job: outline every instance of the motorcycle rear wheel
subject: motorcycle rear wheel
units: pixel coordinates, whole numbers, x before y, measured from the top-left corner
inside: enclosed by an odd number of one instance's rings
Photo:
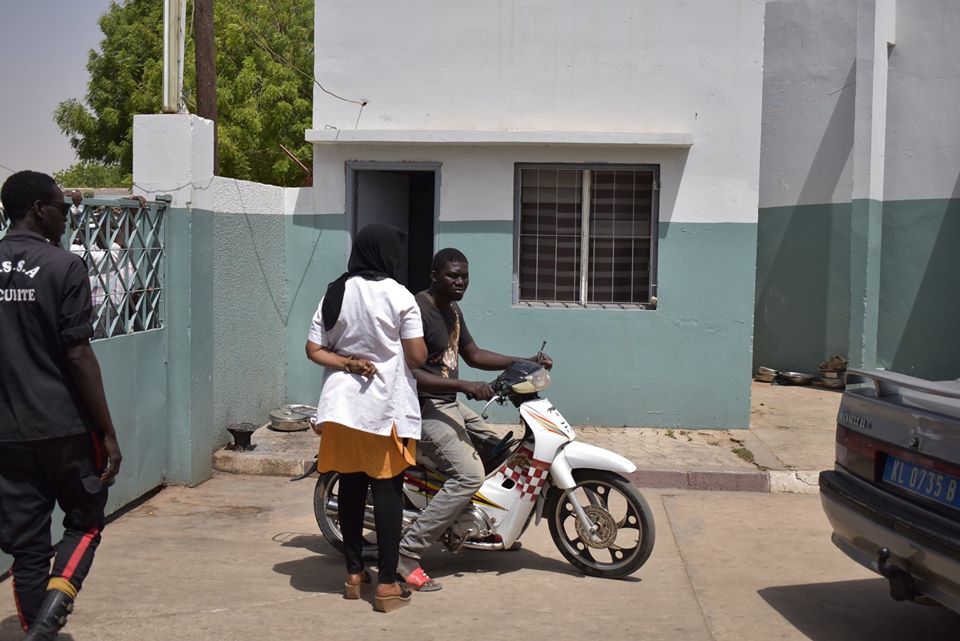
[[[591,521],[599,526],[597,533],[601,540],[590,541],[583,529],[565,492],[555,487],[550,490],[544,511],[554,543],[566,560],[587,575],[605,578],[622,578],[638,570],[649,558],[655,542],[655,525],[650,507],[635,486],[626,479],[614,473],[598,470],[574,470],[575,493]]]
[[[329,544],[343,554],[343,542],[336,509],[328,510],[327,505],[330,498],[337,499],[336,487],[339,474],[334,472],[320,474],[315,487],[313,504],[315,518],[322,534]]]
[[[327,506],[331,499],[335,501],[339,498],[338,491],[338,481],[340,476],[338,472],[327,472],[320,475],[315,486],[313,506],[315,518],[322,534],[326,541],[340,553],[344,553],[343,539],[339,524],[339,520],[337,510]],[[362,555],[365,560],[377,560],[377,547],[375,533],[371,530],[364,530],[364,547]],[[372,505],[372,499],[368,494],[368,505]]]

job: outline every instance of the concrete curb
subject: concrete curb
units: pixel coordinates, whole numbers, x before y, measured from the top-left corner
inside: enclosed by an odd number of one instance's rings
[[[773,470],[761,471],[639,469],[626,476],[640,488],[677,489],[707,491],[732,491],[813,494],[819,493],[818,482],[819,471],[793,471]],[[213,468],[222,472],[241,474],[294,477],[303,473],[314,459],[298,459],[293,457],[253,451],[243,452],[221,449],[214,453]]]
[[[818,481],[819,471],[798,471],[776,470],[759,471],[699,470],[639,469],[626,476],[640,488],[676,489],[708,491],[739,491],[781,493],[815,494],[819,492]]]
[[[231,450],[222,449],[215,452],[213,458],[213,468],[218,471],[239,474],[270,476],[283,476],[292,477],[301,475],[312,461],[300,460],[289,457],[266,453],[259,453],[255,451],[243,452],[235,452]]]
[[[770,470],[768,472],[770,484],[770,492],[782,492],[806,494],[819,494],[819,477],[820,471],[790,471]]]

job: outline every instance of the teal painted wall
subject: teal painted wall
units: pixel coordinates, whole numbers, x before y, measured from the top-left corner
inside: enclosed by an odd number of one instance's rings
[[[880,298],[880,266],[882,262],[882,222],[884,202],[873,199],[858,199],[851,202],[850,249],[850,304],[849,346],[847,356],[850,367],[873,368],[881,366],[877,358]]]
[[[166,307],[170,346],[169,350],[170,442],[168,457],[169,482],[195,484],[208,478],[212,471],[212,455],[214,450],[230,441],[226,426],[247,421],[258,425],[265,421],[269,412],[286,402],[286,333],[287,299],[285,247],[287,217],[276,215],[217,213],[201,210],[172,209],[168,215],[167,274]]]
[[[501,352],[525,356],[534,354],[544,339],[556,364],[549,396],[570,421],[579,424],[741,428],[748,427],[756,234],[755,224],[660,223],[658,310],[551,309],[511,306],[513,229],[512,221],[439,223],[438,247],[457,246],[471,259],[471,284],[463,305],[471,331],[479,345]],[[288,343],[290,400],[315,404],[320,391],[320,369],[308,363],[302,353],[307,326],[327,283],[344,269],[347,241],[341,216],[292,216],[287,241],[288,286],[292,294]],[[497,409],[492,419],[512,423],[517,414],[511,409]],[[493,378],[485,371],[477,378]]]
[[[285,254],[285,217],[281,215],[218,213],[213,216],[213,301],[212,366],[213,378],[212,437],[215,448],[232,440],[225,428],[230,424],[247,422],[259,425],[266,421],[268,412],[286,403],[286,336],[287,296]]]
[[[851,324],[851,203],[760,209],[758,227],[756,320],[753,365],[813,372],[820,361],[835,354],[848,355],[850,327],[864,324]],[[871,202],[882,218],[882,235],[880,243],[879,306],[877,337],[877,366],[930,379],[960,378],[960,300],[955,294],[960,265],[960,198]],[[863,215],[856,226],[862,234]]]
[[[166,280],[165,314],[168,337],[168,364],[167,379],[168,393],[169,445],[167,456],[167,481],[179,484],[197,484],[211,475],[214,444],[212,435],[213,415],[213,259],[214,234],[213,216],[208,213],[172,208],[167,213]]]
[[[754,369],[760,365],[782,370],[815,371],[818,364],[830,355],[847,354],[850,300],[850,239],[851,205],[842,204],[760,208],[757,229],[756,301],[753,358]]]
[[[881,365],[888,369],[936,380],[960,378],[960,299],[957,294],[960,271],[960,199],[931,199],[927,200],[888,201],[883,204],[883,223],[878,357]]]
[[[287,366],[287,393],[290,402],[317,405],[322,381],[322,369],[307,360],[304,348],[310,323],[328,283],[344,271],[347,258],[348,242],[344,214],[286,215],[286,286],[289,296],[286,342]]]

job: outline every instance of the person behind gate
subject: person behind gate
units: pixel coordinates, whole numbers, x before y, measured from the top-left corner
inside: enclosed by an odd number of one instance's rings
[[[22,171],[9,176],[0,190],[0,199],[12,225],[0,244],[0,483],[0,549],[13,556],[12,576],[18,615],[30,641],[54,639],[66,618],[89,570],[104,527],[107,488],[119,470],[122,457],[104,391],[98,361],[90,345],[92,306],[87,270],[81,258],[58,247],[69,208],[53,178],[40,172]],[[55,548],[51,542],[51,519],[55,502],[64,510],[64,536]]]

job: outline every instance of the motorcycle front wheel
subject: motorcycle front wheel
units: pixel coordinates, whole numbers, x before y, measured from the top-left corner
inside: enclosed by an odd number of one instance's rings
[[[565,491],[555,487],[550,490],[544,510],[553,540],[560,552],[569,562],[587,575],[608,578],[619,578],[632,574],[646,562],[652,551],[655,540],[655,527],[650,507],[634,485],[626,479],[614,473],[598,470],[574,470],[576,485],[573,491],[591,522],[598,526],[592,539],[577,516]]]

